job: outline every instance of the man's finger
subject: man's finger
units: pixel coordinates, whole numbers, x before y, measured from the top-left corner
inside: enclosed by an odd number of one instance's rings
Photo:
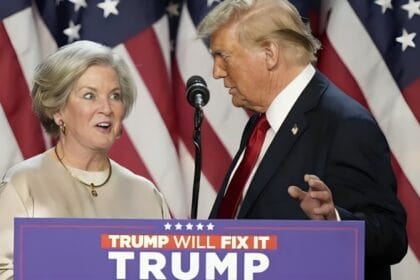
[[[303,200],[305,196],[306,192],[302,191],[299,187],[295,186],[289,186],[288,188],[288,192],[291,197],[295,199]]]

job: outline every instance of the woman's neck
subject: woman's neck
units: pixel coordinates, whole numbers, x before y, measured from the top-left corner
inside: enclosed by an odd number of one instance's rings
[[[106,170],[109,166],[107,153],[104,151],[97,151],[83,147],[79,146],[71,145],[62,141],[58,141],[57,146],[57,153],[63,163],[71,167],[88,171],[101,171]]]

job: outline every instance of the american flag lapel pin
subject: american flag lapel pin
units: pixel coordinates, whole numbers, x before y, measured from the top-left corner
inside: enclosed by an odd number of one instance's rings
[[[296,123],[295,123],[293,127],[291,129],[292,134],[295,135],[298,133],[299,129]]]

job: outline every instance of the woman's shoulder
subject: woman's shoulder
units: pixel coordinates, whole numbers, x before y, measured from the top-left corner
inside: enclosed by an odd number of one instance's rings
[[[139,185],[150,189],[151,190],[155,190],[156,188],[154,184],[148,179],[133,172],[127,168],[121,165],[115,161],[111,160],[112,167],[112,171],[115,177],[119,180],[123,180],[129,185],[133,184],[138,186]]]
[[[48,161],[48,156],[47,152],[42,152],[44,153],[39,154],[27,159],[17,163],[8,169],[2,177],[2,181],[7,182],[11,180],[18,180],[25,177],[31,176],[31,174],[37,174],[44,169],[44,167]]]

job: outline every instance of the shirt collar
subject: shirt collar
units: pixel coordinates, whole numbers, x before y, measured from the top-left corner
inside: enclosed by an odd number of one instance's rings
[[[272,128],[276,134],[277,132],[296,101],[315,74],[316,70],[310,63],[277,95],[270,105],[266,113],[266,116],[271,128]]]

